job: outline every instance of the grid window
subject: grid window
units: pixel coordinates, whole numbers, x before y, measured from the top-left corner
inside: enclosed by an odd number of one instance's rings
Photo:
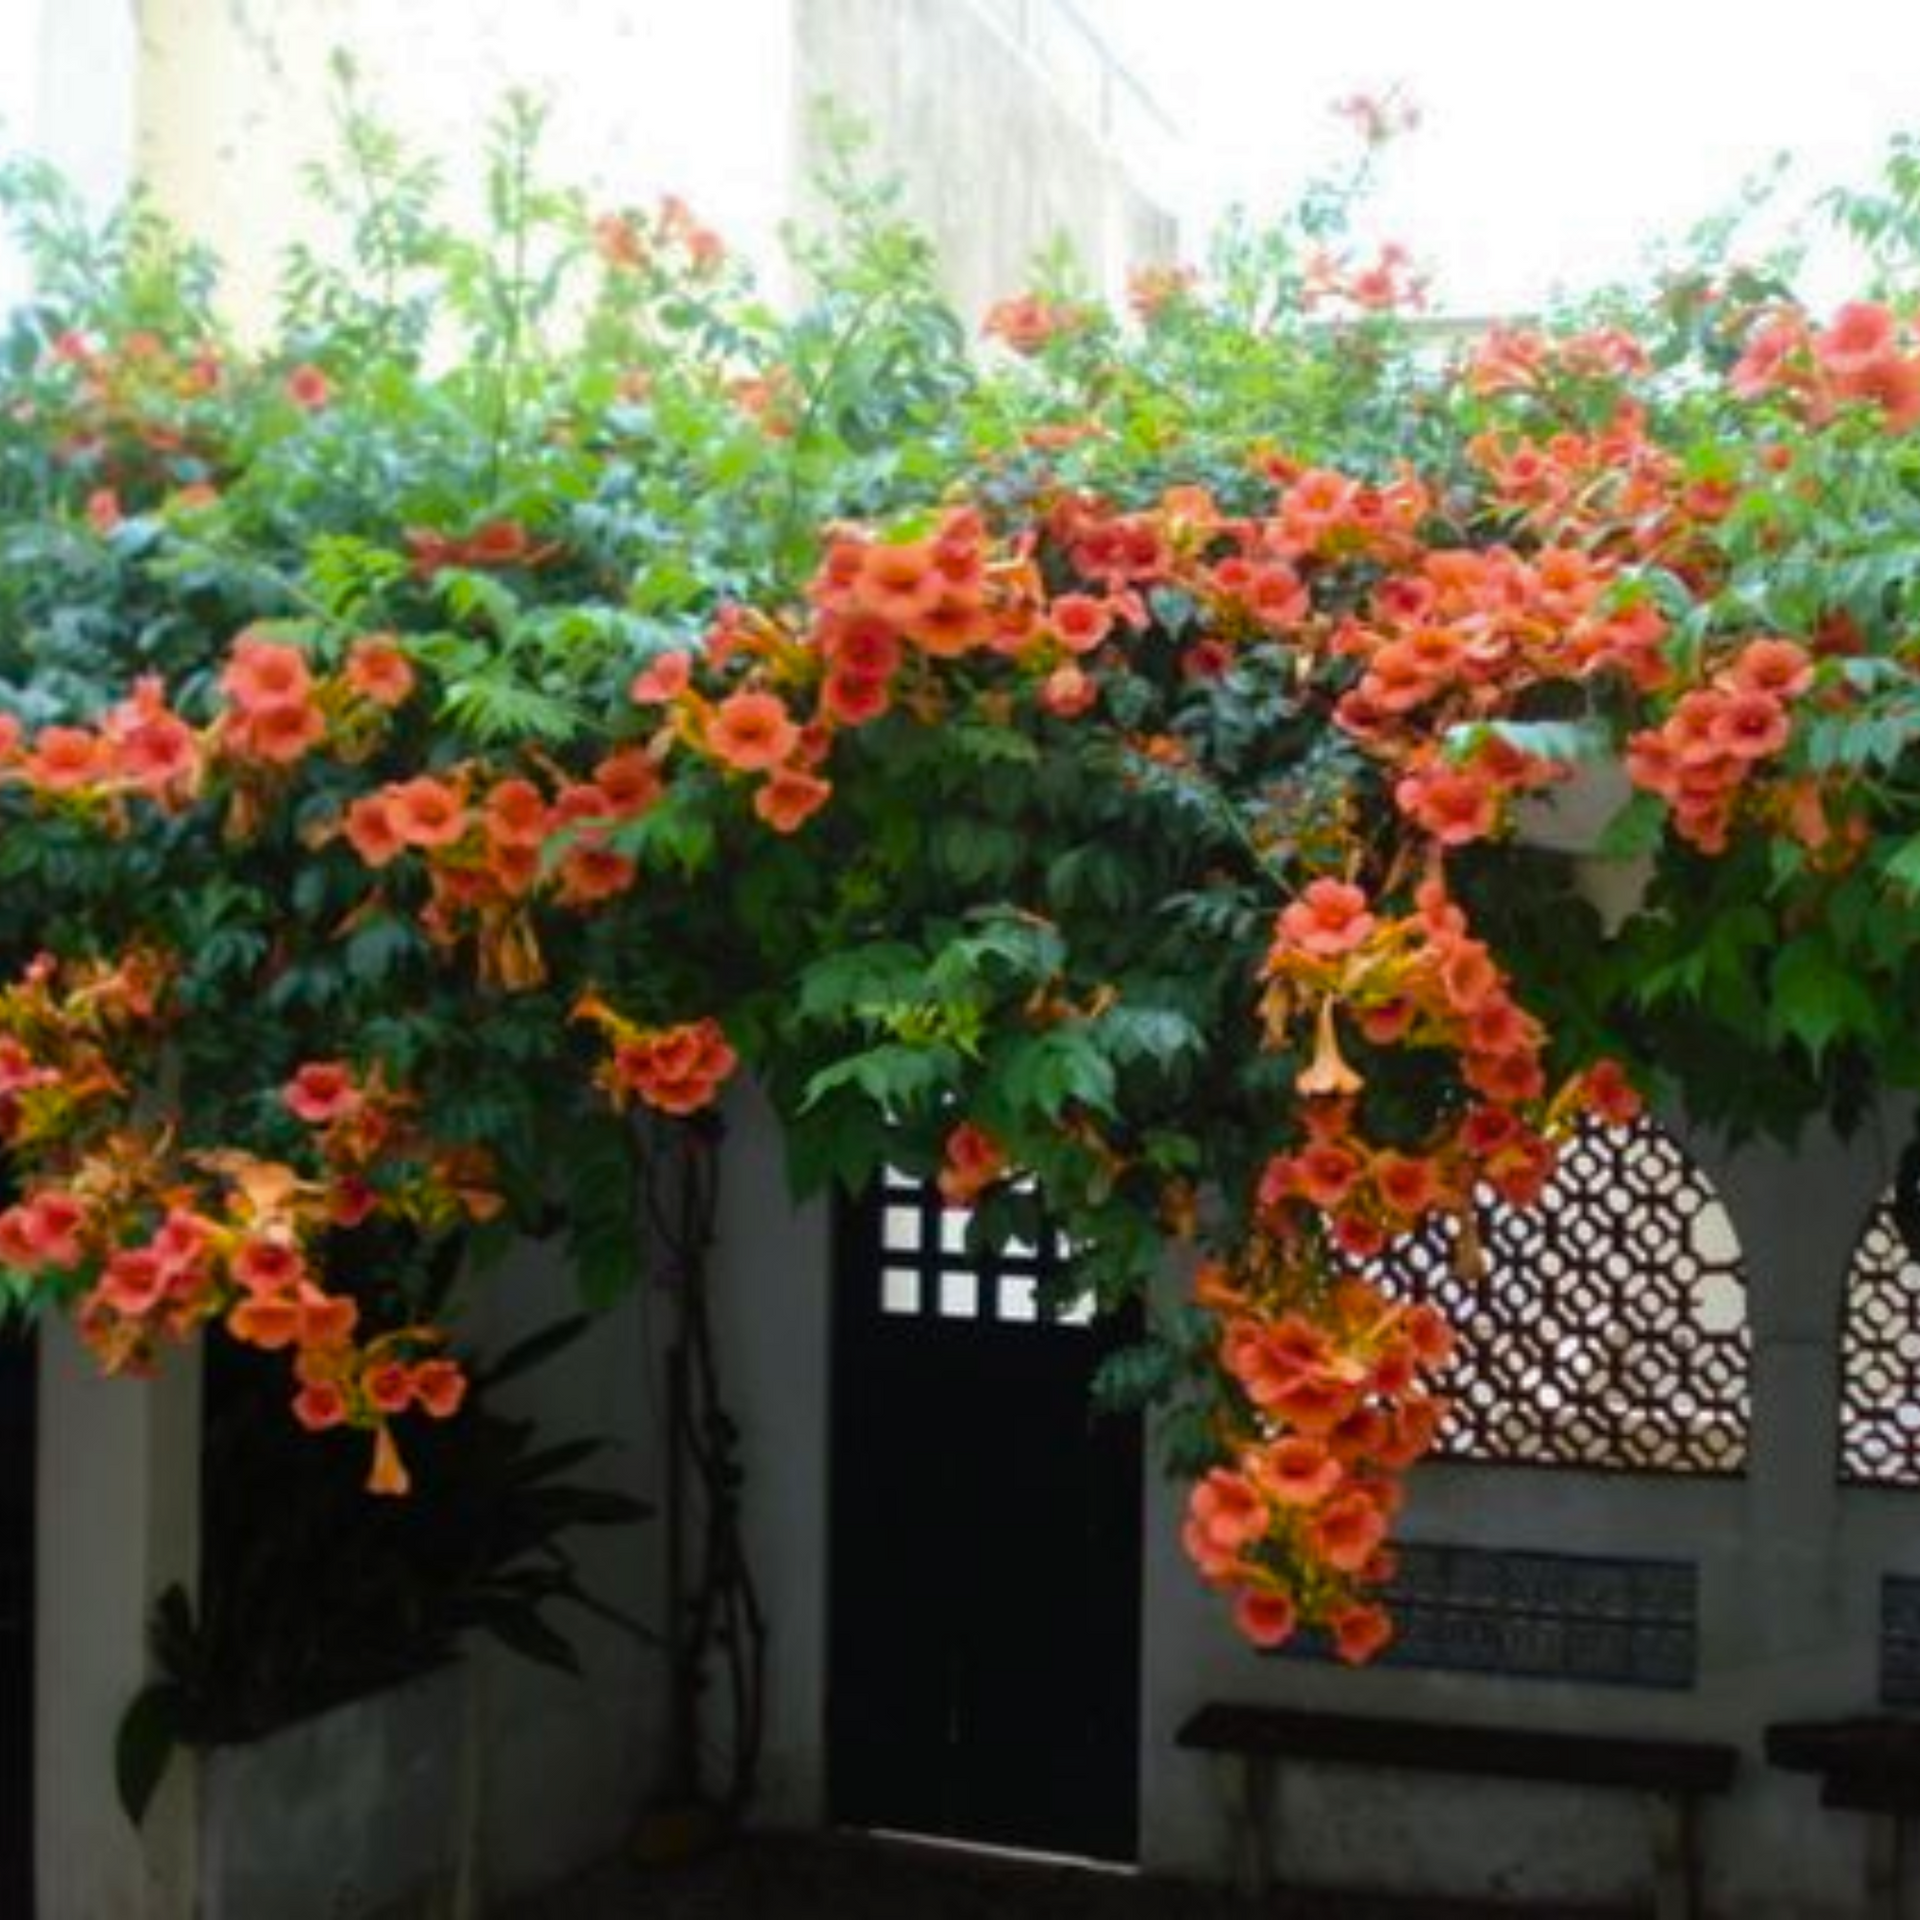
[[[1038,1243],[1015,1238],[996,1251],[977,1251],[968,1244],[974,1210],[945,1204],[935,1185],[889,1168],[883,1174],[877,1209],[880,1311],[889,1318],[919,1318],[1033,1328],[1086,1328],[1094,1322],[1094,1304],[1090,1296],[1061,1301],[1059,1284],[1070,1254],[1062,1235],[1042,1235]]]

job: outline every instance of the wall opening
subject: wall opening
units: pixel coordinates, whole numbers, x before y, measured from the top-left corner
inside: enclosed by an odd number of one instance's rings
[[[1477,1211],[1485,1272],[1471,1279],[1456,1270],[1453,1225],[1443,1221],[1395,1248],[1375,1271],[1391,1290],[1431,1300],[1445,1311],[1461,1336],[1457,1359],[1440,1384],[1455,1408],[1440,1437],[1439,1456],[1456,1460],[1702,1475],[1740,1474],[1748,1458],[1751,1353],[1744,1260],[1730,1218],[1707,1178],[1668,1132],[1645,1118],[1628,1127],[1587,1126],[1569,1141],[1539,1207],[1518,1210],[1487,1195]]]
[[[1094,1415],[1089,1386],[1102,1356],[1124,1335],[1074,1303],[1063,1250],[1049,1237],[989,1254],[969,1247],[967,1210],[946,1207],[928,1184],[890,1173],[865,1201],[845,1207],[839,1225],[835,1277],[828,1801],[838,1823],[1109,1860],[1132,1860],[1137,1842],[1142,1466],[1139,1421]]]
[[[1904,1235],[1890,1194],[1883,1196],[1866,1219],[1850,1264],[1843,1296],[1840,1347],[1839,1477],[1843,1484],[1897,1488],[1920,1487],[1920,1263]]]

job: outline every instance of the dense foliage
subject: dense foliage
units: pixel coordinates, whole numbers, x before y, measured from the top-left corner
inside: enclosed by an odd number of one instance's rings
[[[1717,1122],[1780,1131],[1920,1078],[1920,1040],[1899,1013],[1916,985],[1920,364],[1899,292],[1916,226],[1911,156],[1839,208],[1893,284],[1829,317],[1803,312],[1777,264],[1735,265],[1718,230],[1654,290],[1469,340],[1418,323],[1404,257],[1346,252],[1353,182],[1317,187],[1279,229],[1229,231],[1208,273],[1143,272],[1125,321],[1066,283],[1001,304],[976,355],[883,198],[843,189],[844,231],[808,255],[806,301],[776,315],[684,206],[599,215],[534,183],[527,116],[501,126],[485,244],[437,224],[429,179],[359,115],[322,202],[345,226],[346,266],[298,248],[266,348],[225,336],[203,262],[138,211],[96,234],[30,169],[12,183],[42,275],[7,341],[0,433],[1,868],[26,939],[0,1006],[0,1114],[21,1194],[0,1220],[6,1287],[27,1307],[66,1306],[111,1368],[207,1328],[292,1358],[297,1418],[371,1433],[377,1490],[408,1484],[394,1423],[457,1408],[464,1378],[419,1302],[435,1244],[456,1232],[496,1245],[560,1211],[590,1300],[625,1284],[638,1243],[626,1105],[698,1112],[744,1062],[774,1095],[801,1189],[863,1181],[883,1159],[937,1174],[983,1237],[1032,1236],[1044,1201],[1106,1306],[1147,1293],[1174,1242],[1195,1243],[1195,1283],[1114,1385],[1179,1398],[1168,1429],[1196,1485],[1187,1544],[1256,1640],[1320,1624],[1353,1659],[1378,1647],[1398,1476],[1434,1439],[1449,1329],[1366,1276],[1394,1237],[1444,1218],[1470,1270],[1480,1200],[1537,1198],[1569,1129],[1631,1115],[1638,1084]],[[1649,863],[1645,895],[1617,928],[1586,902],[1577,861],[1523,830],[1582,762],[1626,770],[1600,853]],[[410,1252],[369,1280],[354,1237],[398,1221]]]

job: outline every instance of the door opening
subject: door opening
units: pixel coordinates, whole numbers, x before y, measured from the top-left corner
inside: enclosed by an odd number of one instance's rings
[[[1141,1438],[1138,1418],[1096,1417],[1089,1400],[1092,1376],[1116,1334],[1081,1310],[1049,1316],[1045,1289],[1062,1270],[1063,1250],[1051,1244],[978,1257],[966,1248],[967,1213],[944,1206],[932,1186],[889,1172],[868,1199],[842,1209],[835,1289],[829,1776],[832,1813],[840,1823],[1123,1862],[1136,1856],[1141,1541]]]

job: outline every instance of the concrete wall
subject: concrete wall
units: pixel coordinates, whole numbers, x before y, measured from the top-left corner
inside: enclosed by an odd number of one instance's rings
[[[172,1767],[140,1833],[122,1815],[113,1788],[113,1751],[120,1717],[149,1674],[146,1629],[152,1600],[170,1584],[197,1582],[200,1412],[198,1354],[177,1355],[152,1383],[103,1380],[67,1328],[50,1328],[40,1343],[35,1629],[35,1892],[40,1920],[188,1920],[195,1883],[196,1781],[191,1766]]]
[[[1258,1657],[1239,1641],[1177,1547],[1181,1492],[1150,1471],[1147,1482],[1141,1798],[1143,1863],[1152,1871],[1222,1879],[1234,1862],[1221,1785],[1210,1762],[1174,1749],[1176,1727],[1203,1700],[1225,1698],[1733,1742],[1744,1756],[1736,1792],[1713,1805],[1706,1824],[1710,1908],[1718,1920],[1842,1920],[1864,1913],[1865,1822],[1818,1809],[1815,1783],[1762,1764],[1761,1733],[1770,1720],[1874,1710],[1876,1692],[1881,1575],[1920,1573],[1914,1497],[1836,1486],[1837,1330],[1845,1275],[1861,1225],[1888,1178],[1900,1135],[1889,1128],[1846,1146],[1820,1139],[1799,1152],[1694,1150],[1736,1223],[1748,1264],[1755,1365],[1751,1468],[1737,1481],[1466,1466],[1429,1466],[1416,1473],[1406,1535],[1440,1543],[1689,1560],[1700,1567],[1699,1677],[1693,1690],[1673,1691],[1409,1670],[1360,1671]],[[774,1731],[765,1818],[786,1825],[819,1816],[826,1689],[823,1640],[827,1427],[827,1241],[823,1219],[787,1217],[771,1120],[750,1108],[738,1114],[728,1171],[722,1345],[747,1439],[753,1540],[774,1630]],[[1645,1809],[1631,1797],[1523,1784],[1301,1768],[1286,1779],[1280,1805],[1283,1872],[1302,1881],[1454,1892],[1465,1898],[1645,1899],[1652,1875]]]
[[[472,1796],[480,1817],[471,1840],[473,1881],[488,1901],[548,1883],[624,1844],[658,1775],[665,1730],[665,1676],[660,1652],[614,1626],[576,1609],[555,1609],[551,1619],[573,1644],[584,1669],[577,1679],[525,1660],[488,1640],[475,1645],[469,1664]],[[590,1438],[606,1441],[606,1452],[568,1478],[625,1491],[659,1509],[663,1437],[655,1348],[663,1309],[653,1289],[643,1286],[571,1346],[501,1390],[501,1405],[535,1420],[548,1443]],[[482,1314],[465,1332],[492,1352],[580,1310],[561,1245],[527,1245],[484,1282]],[[657,1516],[633,1528],[579,1530],[566,1541],[588,1591],[657,1631],[662,1621],[661,1531]]]
[[[264,311],[284,245],[303,224],[300,170],[329,148],[329,55],[348,48],[372,102],[413,148],[443,162],[454,206],[470,212],[479,205],[483,127],[508,89],[521,88],[549,103],[548,178],[582,186],[601,204],[624,204],[678,191],[734,244],[761,261],[776,258],[775,228],[789,208],[791,0],[720,0],[697,8],[671,0],[179,0],[142,0],[139,168],[162,206],[220,252],[230,269],[232,303],[243,316]]]
[[[948,290],[965,315],[977,319],[991,301],[1027,286],[1034,255],[1061,237],[1070,242],[1096,287],[1117,295],[1131,266],[1171,258],[1177,241],[1174,220],[1135,178],[1103,129],[1105,88],[1111,84],[1090,44],[1050,57],[1038,29],[1020,32],[1016,24],[1045,14],[1041,7],[951,4],[951,0],[796,0],[802,177],[809,171],[813,138],[806,103],[829,93],[871,126],[880,160],[904,174],[907,210],[934,237]]]
[[[824,1818],[829,1457],[830,1210],[821,1202],[796,1211],[789,1197],[780,1136],[770,1111],[752,1090],[743,1090],[728,1104],[729,1134],[722,1180],[718,1245],[712,1275],[716,1338],[725,1397],[742,1424],[745,1476],[744,1538],[770,1622],[767,1718],[759,1821],[772,1826],[810,1826]]]
[[[780,1134],[758,1093],[745,1087],[730,1100],[710,1286],[723,1401],[741,1418],[747,1552],[770,1616],[765,1736],[757,1820],[775,1827],[812,1827],[825,1815],[826,1563],[830,1221],[825,1205],[796,1210],[788,1199]],[[665,1655],[597,1622],[569,1615],[564,1623],[586,1665],[577,1683],[486,1645],[473,1664],[480,1782],[477,1883],[490,1900],[540,1885],[625,1844],[665,1781],[669,1701]],[[596,1434],[614,1443],[596,1477],[661,1507],[664,1497],[664,1360],[675,1322],[668,1277],[660,1272],[563,1356],[523,1378],[508,1398],[556,1439]],[[589,1588],[660,1630],[666,1620],[665,1528],[660,1514],[638,1529],[575,1541]],[[575,1310],[560,1249],[527,1247],[492,1279],[483,1337],[491,1349]],[[724,1780],[728,1756],[717,1747],[707,1755],[710,1786]]]
[[[551,102],[549,173],[612,205],[676,190],[781,287],[780,222],[810,207],[804,184],[819,155],[811,103],[828,94],[872,125],[877,165],[905,174],[910,209],[933,232],[952,291],[971,313],[1024,283],[1033,253],[1064,233],[1102,285],[1118,290],[1128,266],[1171,253],[1174,228],[1116,157],[1114,98],[1145,110],[1113,80],[1095,41],[1067,34],[1065,11],[936,0],[723,0],[698,8],[657,0],[283,0],[140,0],[139,167],[163,207],[224,255],[238,314],[262,314],[300,202],[299,170],[329,144],[329,53],[349,48],[372,99],[413,146],[445,161],[456,205],[477,205],[479,134],[494,103],[512,86]]]
[[[1700,1566],[1699,1679],[1694,1691],[1672,1692],[1406,1670],[1357,1672],[1260,1658],[1237,1643],[1215,1603],[1198,1589],[1177,1547],[1178,1490],[1149,1485],[1143,1765],[1143,1856],[1150,1867],[1203,1875],[1224,1873],[1233,1856],[1211,1763],[1173,1750],[1176,1727],[1203,1700],[1225,1698],[1735,1742],[1744,1757],[1736,1792],[1714,1806],[1706,1824],[1711,1912],[1731,1920],[1825,1920],[1864,1913],[1865,1822],[1817,1810],[1815,1782],[1761,1764],[1761,1731],[1770,1720],[1874,1710],[1880,1576],[1920,1569],[1912,1497],[1836,1486],[1837,1363],[1834,1342],[1845,1275],[1858,1233],[1891,1168],[1886,1146],[1870,1138],[1847,1150],[1823,1141],[1792,1157],[1770,1150],[1697,1154],[1727,1203],[1747,1257],[1756,1364],[1750,1472],[1740,1481],[1685,1480],[1487,1467],[1426,1467],[1415,1472],[1406,1535],[1437,1542],[1687,1559]],[[1299,1769],[1282,1784],[1282,1871],[1301,1880],[1496,1895],[1606,1899],[1648,1894],[1651,1864],[1642,1811],[1630,1797],[1488,1781]]]

